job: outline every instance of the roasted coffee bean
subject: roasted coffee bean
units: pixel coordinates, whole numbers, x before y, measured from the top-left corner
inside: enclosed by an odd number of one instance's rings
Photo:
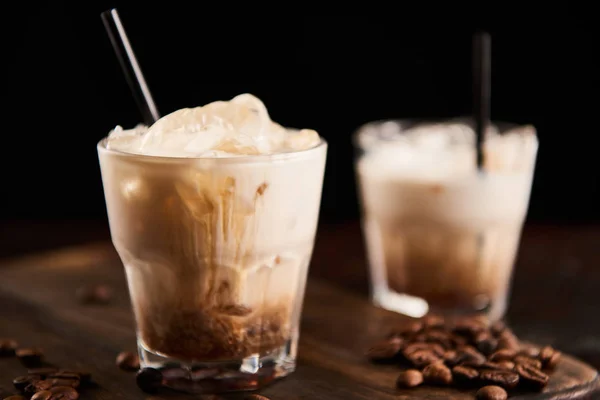
[[[514,362],[510,361],[500,361],[495,363],[500,367],[500,369],[512,371],[510,370],[514,370],[515,366]]]
[[[426,329],[444,328],[445,321],[444,318],[438,315],[435,315],[431,314],[433,315],[428,315],[423,318],[423,324]]]
[[[506,328],[506,324],[502,321],[496,321],[491,325],[489,330],[493,335],[497,337],[501,335],[505,330]]]
[[[131,371],[138,370],[140,366],[139,358],[137,354],[130,352],[122,352],[118,354],[116,359],[116,363],[119,368],[123,370]]]
[[[399,337],[394,337],[380,342],[371,347],[367,352],[367,357],[373,361],[387,361],[395,358],[398,354],[402,347],[403,339]]]
[[[479,372],[474,368],[469,367],[465,366],[456,366],[452,368],[453,381],[460,385],[471,385],[475,383],[479,377]]]
[[[515,356],[517,356],[517,352],[515,350],[509,349],[504,349],[494,352],[491,356],[490,354],[489,360],[494,362],[505,361],[512,361]]]
[[[396,381],[397,388],[412,388],[421,385],[423,382],[423,374],[419,371],[414,369],[410,369],[401,372]]]
[[[540,354],[540,349],[534,346],[528,346],[522,346],[517,355],[522,355],[533,358],[538,358]]]
[[[12,395],[7,397],[6,397],[2,400],[26,400],[26,397],[25,397],[21,395]]]
[[[96,284],[94,285],[89,285],[83,286],[77,289],[76,294],[79,301],[84,304],[105,304],[109,303],[112,298],[112,289],[108,285],[100,284]]]
[[[441,345],[444,349],[448,349],[452,347],[452,342],[448,333],[443,331],[436,330],[432,330],[427,332],[425,341],[429,343],[433,343]]]
[[[441,362],[438,362],[427,365],[423,370],[423,376],[424,382],[434,385],[450,385],[452,382],[452,373],[450,369]]]
[[[517,338],[510,329],[506,328],[501,334],[498,339],[498,349],[509,349],[518,351],[520,348],[520,344]]]
[[[47,390],[43,390],[36,393],[31,397],[31,400],[51,400],[52,398],[53,393]]]
[[[546,386],[549,380],[549,376],[538,369],[530,365],[526,364],[516,364],[515,371],[519,374],[521,383],[522,386],[527,388],[536,390],[540,390]]]
[[[18,344],[15,340],[6,338],[0,338],[0,357],[10,357],[14,356],[18,346]]]
[[[50,391],[52,394],[51,400],[77,400],[79,397],[79,393],[73,388],[69,386],[59,386],[51,388]]]
[[[427,350],[433,352],[436,356],[440,357],[444,357],[445,351],[443,347],[436,343],[416,342],[418,343],[412,343],[408,345],[404,348],[403,353],[406,357],[416,351],[421,350]]]
[[[13,379],[13,384],[16,389],[22,392],[23,392],[28,385],[35,381],[40,380],[40,378],[36,376],[20,376]]]
[[[483,331],[476,334],[474,338],[474,342],[477,348],[481,353],[485,355],[489,355],[493,353],[496,349],[498,345],[498,340],[492,336],[489,332]]]
[[[147,393],[156,393],[161,386],[163,378],[162,373],[158,370],[151,368],[143,368],[137,373],[136,378],[136,382],[139,388],[143,391]]]
[[[466,337],[455,334],[451,334],[449,337],[450,340],[454,347],[458,347],[462,346],[467,345],[469,341],[468,340]]]
[[[457,362],[458,364],[463,363],[467,363],[473,365],[481,365],[487,361],[486,357],[480,353],[474,348],[470,346],[465,346],[458,350]]]
[[[48,377],[50,378],[45,379],[50,381],[52,385],[52,387],[67,386],[75,388],[78,388],[80,384],[80,380],[78,378],[74,379],[68,379],[52,378]]]
[[[456,334],[470,338],[474,337],[478,333],[485,330],[485,326],[481,322],[471,319],[463,319],[456,321],[451,331]]]
[[[561,356],[561,353],[550,346],[546,346],[539,352],[539,358],[544,368],[554,369],[560,360]]]
[[[430,350],[418,350],[405,356],[408,360],[413,365],[418,368],[422,368],[430,364],[435,362],[440,361],[440,357]]]
[[[24,366],[28,368],[33,368],[41,366],[43,358],[43,353],[41,349],[37,348],[21,348],[16,350],[16,355]]]
[[[476,394],[476,400],[507,400],[508,396],[507,392],[501,387],[497,386],[486,386],[479,389]]]
[[[495,385],[500,386],[506,389],[512,389],[516,387],[519,383],[519,374],[510,371],[496,370],[481,370],[480,373],[480,380],[486,385]]]
[[[443,359],[446,364],[450,366],[455,366],[458,362],[458,353],[454,350],[448,350],[443,354]]]
[[[541,369],[542,367],[542,362],[536,359],[525,356],[516,356],[513,360],[513,361],[516,365],[523,364],[529,365],[537,369]]]

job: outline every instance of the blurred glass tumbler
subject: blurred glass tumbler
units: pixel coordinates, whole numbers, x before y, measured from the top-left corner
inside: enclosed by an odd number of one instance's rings
[[[142,366],[169,369],[165,376],[177,377],[167,381],[167,385],[188,392],[220,392],[255,389],[292,372],[295,368],[300,316],[308,268],[312,253],[318,218],[327,146],[322,139],[316,146],[298,151],[233,157],[170,157],[128,153],[108,148],[106,138],[97,145],[113,244],[124,264],[137,326],[138,343]]]
[[[379,306],[417,318],[429,312],[451,315],[484,314],[493,320],[501,318],[506,310],[514,262],[528,205],[538,146],[535,127],[494,124],[487,129],[483,144],[484,163],[481,172],[476,167],[475,134],[469,119],[442,121],[382,121],[366,124],[355,133],[354,140],[357,148],[356,167],[362,210],[362,223],[370,273],[372,299]]]

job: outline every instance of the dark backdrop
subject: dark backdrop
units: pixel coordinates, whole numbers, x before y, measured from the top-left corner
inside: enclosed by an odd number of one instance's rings
[[[358,216],[350,136],[361,123],[380,118],[449,117],[470,113],[470,63],[471,29],[408,28],[404,26],[410,20],[384,16],[312,16],[242,15],[222,17],[197,2],[197,7],[124,3],[86,2],[86,6],[58,2],[38,7],[27,4],[9,16],[23,29],[14,31],[4,50],[8,72],[3,79],[4,115],[1,219],[73,218],[106,218],[95,145],[116,123],[130,128],[140,119],[100,19],[100,11],[117,6],[162,115],[178,109],[230,98],[245,91],[255,94],[265,102],[274,120],[289,126],[315,128],[330,142],[322,210],[323,221],[340,221]],[[532,221],[600,221],[600,169],[597,164],[598,88],[597,33],[576,17],[564,14],[560,22],[543,27],[516,19],[506,22],[503,29],[492,29],[493,55],[492,118],[536,125],[541,142],[529,216]]]

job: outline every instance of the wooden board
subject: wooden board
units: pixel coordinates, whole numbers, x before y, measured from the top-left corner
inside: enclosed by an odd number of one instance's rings
[[[64,367],[85,368],[93,373],[98,387],[85,393],[82,399],[148,399],[135,385],[132,374],[120,371],[113,364],[118,351],[135,349],[135,334],[123,269],[110,244],[100,243],[16,259],[0,265],[0,337],[15,337],[24,346],[38,346],[44,348],[49,361]],[[274,400],[317,399],[330,400],[377,399],[473,399],[473,392],[442,388],[422,387],[414,390],[402,391],[393,388],[398,368],[371,365],[363,357],[364,350],[391,325],[396,325],[409,319],[372,306],[367,299],[312,278],[308,285],[302,323],[298,368],[295,373],[265,389],[261,392]],[[512,397],[533,400],[551,399],[600,398],[600,381],[596,369],[567,355],[558,367],[544,393]],[[115,289],[115,297],[109,305],[99,306],[82,305],[76,300],[75,291],[81,284],[106,283]],[[10,388],[11,379],[25,371],[16,359],[0,359],[0,387]],[[165,393],[151,398],[190,398],[189,394]]]

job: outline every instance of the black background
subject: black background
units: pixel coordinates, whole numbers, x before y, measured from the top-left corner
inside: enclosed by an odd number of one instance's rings
[[[100,19],[100,12],[116,5],[161,113],[227,99],[249,91],[264,101],[273,119],[287,126],[316,129],[330,143],[321,217],[323,221],[349,220],[358,217],[350,136],[361,123],[381,118],[446,117],[468,114],[471,109],[470,54],[472,29],[459,24],[447,29],[431,29],[422,18],[399,18],[391,12],[376,16],[283,16],[267,14],[226,16],[208,10],[204,4],[181,5],[122,2],[91,2],[75,5],[58,1],[44,6],[28,6],[4,16],[22,29],[12,30],[4,48],[6,72],[2,90],[4,99],[1,216],[2,220],[63,218],[74,219],[101,219],[106,217],[95,145],[116,124],[131,128],[140,118]],[[600,221],[600,169],[597,156],[598,116],[598,36],[592,25],[566,12],[559,22],[536,27],[530,20],[514,18],[492,31],[492,118],[536,125],[541,142],[529,216],[530,220],[549,222],[579,222]],[[416,21],[417,27],[405,26]]]

